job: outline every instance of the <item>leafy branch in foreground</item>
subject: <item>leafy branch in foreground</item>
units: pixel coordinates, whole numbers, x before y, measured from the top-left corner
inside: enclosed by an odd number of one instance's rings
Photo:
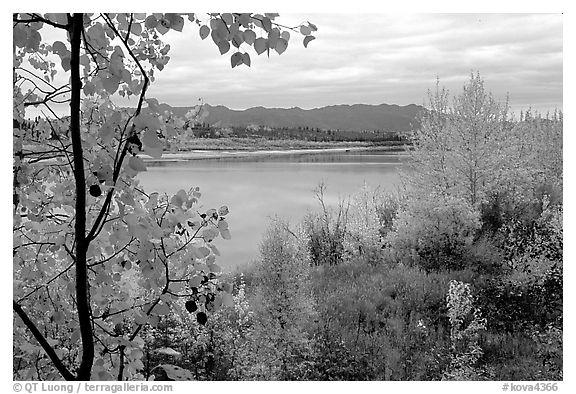
[[[199,107],[181,119],[162,109],[157,100],[145,96],[156,73],[168,64],[170,47],[160,39],[169,30],[182,31],[186,20],[198,25],[201,39],[210,35],[222,54],[228,53],[231,45],[238,49],[231,57],[231,66],[250,65],[250,58],[243,48],[252,47],[259,54],[274,49],[279,55],[287,49],[291,31],[300,30],[306,47],[316,26],[309,24],[289,28],[275,22],[276,14],[208,14],[203,22],[194,14],[50,14],[24,13],[13,15],[13,169],[14,219],[13,223],[14,313],[15,379],[120,380],[141,378],[143,341],[140,334],[143,327],[157,325],[162,318],[172,313],[187,314],[186,299],[204,297],[197,307],[198,321],[205,321],[222,303],[229,288],[219,283],[220,267],[215,263],[219,252],[213,242],[218,237],[231,239],[227,221],[228,208],[199,210],[199,187],[179,191],[171,196],[145,193],[135,175],[147,169],[139,154],[161,157],[165,143],[175,138],[186,122],[193,122],[202,114]],[[137,109],[122,108],[115,103],[118,96],[137,98]],[[49,42],[42,38],[46,28],[66,35],[66,40]],[[28,108],[42,107],[50,113],[32,121],[26,117]],[[70,103],[70,116],[57,117],[54,104]],[[59,85],[56,81],[61,73],[70,82]]]

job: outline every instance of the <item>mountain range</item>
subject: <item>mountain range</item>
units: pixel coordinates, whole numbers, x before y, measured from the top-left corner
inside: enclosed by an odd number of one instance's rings
[[[403,106],[385,104],[375,105],[358,104],[350,105],[336,105],[306,110],[297,107],[289,108],[273,108],[255,107],[244,110],[233,110],[221,105],[213,106],[205,104],[204,108],[208,111],[208,115],[204,120],[207,124],[223,127],[239,126],[243,127],[251,125],[268,126],[274,128],[292,128],[303,127],[347,131],[377,130],[382,131],[407,131],[419,127],[418,114],[425,110],[424,107],[412,104]],[[192,107],[170,107],[175,114],[184,115]]]

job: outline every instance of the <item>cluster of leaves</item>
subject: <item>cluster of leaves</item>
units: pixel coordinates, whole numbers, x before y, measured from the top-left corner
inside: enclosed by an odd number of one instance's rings
[[[287,27],[275,23],[275,18],[280,15],[273,13],[259,14],[239,13],[226,13],[222,14],[210,14],[209,24],[201,24],[199,20],[195,20],[199,26],[199,34],[202,40],[210,36],[222,55],[229,53],[232,44],[238,50],[231,55],[230,61],[232,68],[243,64],[251,66],[251,60],[249,53],[240,51],[242,43],[252,47],[259,56],[265,52],[269,55],[271,49],[275,51],[280,55],[286,50],[291,36],[289,31],[298,32],[304,36],[303,43],[305,47],[315,38],[311,33],[317,30],[316,26],[310,22],[294,27]],[[264,33],[258,38],[255,28],[261,29]]]

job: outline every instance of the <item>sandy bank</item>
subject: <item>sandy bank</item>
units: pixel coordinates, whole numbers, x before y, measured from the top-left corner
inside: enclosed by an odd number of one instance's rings
[[[212,151],[204,150],[193,150],[188,152],[168,153],[164,153],[161,158],[156,159],[142,153],[140,156],[145,162],[178,162],[195,160],[218,159],[259,157],[306,154],[313,154],[332,153],[352,151],[382,151],[382,147],[342,147],[340,148],[299,149],[281,150],[263,150],[245,151],[223,150]]]

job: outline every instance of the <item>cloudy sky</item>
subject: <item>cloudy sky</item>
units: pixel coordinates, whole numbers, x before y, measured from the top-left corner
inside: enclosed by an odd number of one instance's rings
[[[517,112],[530,106],[543,112],[562,107],[563,63],[563,16],[559,14],[386,14],[382,13],[360,14],[306,14],[284,13],[277,20],[290,27],[309,20],[319,27],[315,39],[304,49],[301,35],[292,33],[288,49],[280,56],[275,53],[258,55],[251,49],[252,65],[230,68],[229,54],[221,56],[211,39],[201,40],[196,25],[187,25],[183,33],[169,32],[162,38],[171,45],[170,60],[166,69],[158,74],[149,94],[173,106],[194,105],[200,97],[211,105],[222,104],[234,109],[243,109],[255,106],[311,108],[339,104],[424,104],[427,89],[433,88],[437,77],[453,93],[459,93],[472,72],[479,71],[491,91],[502,101],[509,93],[512,109]]]

